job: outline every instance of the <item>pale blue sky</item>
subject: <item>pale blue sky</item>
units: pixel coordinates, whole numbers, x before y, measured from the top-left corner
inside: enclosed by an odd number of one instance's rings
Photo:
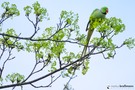
[[[82,33],[86,34],[85,29],[90,13],[96,8],[101,8],[102,6],[106,6],[109,8],[109,12],[107,16],[108,17],[114,17],[121,18],[123,22],[126,26],[126,31],[121,34],[117,36],[114,40],[115,43],[122,43],[123,40],[129,37],[135,37],[135,22],[134,24],[135,18],[134,19],[135,14],[135,10],[134,12],[135,6],[135,1],[133,0],[79,0],[38,0],[41,5],[47,9],[51,20],[50,22],[44,22],[42,27],[44,27],[44,25],[49,26],[55,25],[53,26],[55,26],[58,21],[58,18],[61,11],[64,10],[70,11],[71,10],[74,12],[79,14],[79,21],[80,29]],[[134,71],[135,65],[135,49],[130,50],[125,47],[121,48],[122,49],[117,50],[117,54],[114,59],[106,60],[105,61],[101,55],[93,56],[92,57],[90,61],[90,68],[87,74],[84,76],[79,73],[77,77],[70,82],[72,83],[70,83],[75,90],[106,90],[106,86],[109,85],[113,85],[126,84],[135,85],[135,69]],[[21,11],[21,16],[17,17],[13,20],[8,20],[8,21],[4,23],[2,27],[5,29],[7,28],[14,27],[17,32],[18,33],[22,32],[22,36],[23,35],[29,36],[31,31],[27,29],[31,29],[31,25],[29,24],[27,20],[24,16],[24,12],[22,11]],[[29,70],[26,71],[27,67],[31,67],[32,69],[32,63],[26,63],[28,62],[29,54],[24,55],[24,53],[22,57],[22,54],[17,54],[18,56],[17,60],[18,59],[24,59],[19,61],[19,62],[24,63],[21,65],[23,68],[22,72],[17,69],[15,68],[17,67],[10,67],[21,73],[26,72],[27,72],[28,74]],[[17,4],[19,10],[24,10],[23,9],[24,6],[33,4],[36,0],[0,0],[0,4],[5,1],[9,1],[9,2]],[[40,90],[62,90],[65,79],[58,79],[60,80],[56,81],[51,88],[42,89],[38,89]],[[32,89],[33,90],[37,90],[27,86],[24,86],[24,90],[28,90]],[[10,72],[9,68],[6,69]],[[93,36],[96,35],[95,33]],[[25,62],[23,61],[26,60]],[[17,90],[19,89],[18,87]]]

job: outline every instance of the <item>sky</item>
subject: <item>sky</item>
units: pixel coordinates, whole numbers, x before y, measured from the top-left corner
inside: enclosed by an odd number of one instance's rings
[[[86,34],[85,29],[87,23],[90,15],[92,11],[96,8],[101,8],[102,6],[106,6],[109,8],[109,12],[107,16],[108,18],[111,17],[121,18],[123,22],[126,26],[126,30],[122,33],[120,34],[114,39],[115,43],[121,44],[124,39],[131,37],[135,38],[135,29],[134,25],[135,17],[134,19],[135,14],[134,7],[135,9],[135,4],[134,6],[135,1],[133,0],[79,0],[81,1],[75,0],[38,0],[40,4],[48,10],[49,16],[51,18],[51,22],[47,22],[42,25],[53,25],[55,26],[58,21],[58,19],[59,15],[62,10],[72,11],[79,14],[79,20],[80,32]],[[130,85],[135,85],[135,69],[134,71],[135,66],[135,62],[134,58],[135,54],[135,49],[130,50],[126,47],[117,50],[117,53],[114,59],[106,60],[100,55],[92,56],[90,60],[90,68],[87,74],[82,76],[79,72],[77,76],[77,77],[73,79],[70,83],[74,89],[75,90],[106,90],[107,85],[121,85],[125,84]],[[27,5],[29,5],[33,4],[36,0],[0,0],[0,4],[3,2],[8,1],[17,5],[20,11],[21,9],[21,13],[20,17],[17,17],[12,20],[9,20],[2,25],[3,30],[7,28],[13,27],[16,31],[18,33],[22,32],[22,35],[29,36],[32,31],[30,31],[31,27],[31,26],[27,21],[26,17],[24,17],[23,7]],[[22,59],[17,62],[15,67],[10,66],[10,63],[9,65],[10,69],[6,68],[8,73],[11,69],[15,71],[19,71],[20,73],[26,72],[27,74],[30,70],[23,69],[28,67],[32,68],[32,66],[34,63],[27,61],[30,57],[31,60],[30,54],[26,53],[27,54],[18,53],[20,54],[17,53],[18,58],[16,59]],[[38,89],[41,90],[62,90],[63,86],[63,85],[67,79],[63,79],[61,78],[53,84],[51,88],[42,89]],[[24,90],[30,90],[30,89],[34,90],[38,90],[28,86],[24,86]],[[111,90],[123,90],[125,89],[117,88],[111,88]],[[23,67],[21,71],[21,72],[16,68],[17,67]],[[135,90],[135,88],[128,88],[128,90]],[[21,65],[17,65],[17,63],[21,63],[19,62],[23,63]],[[16,90],[20,89],[21,88],[16,88]],[[6,90],[11,90],[9,89],[3,89]],[[94,36],[96,34],[93,34],[93,38]],[[26,60],[25,62],[23,61]]]

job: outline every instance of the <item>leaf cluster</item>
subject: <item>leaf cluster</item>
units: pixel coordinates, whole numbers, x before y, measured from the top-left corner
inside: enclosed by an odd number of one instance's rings
[[[14,73],[12,74],[8,74],[6,77],[6,81],[8,81],[8,80],[12,82],[13,83],[21,83],[24,79],[24,75],[20,75],[19,73]]]
[[[20,14],[19,10],[18,10],[16,5],[15,4],[11,4],[11,6],[9,2],[5,2],[3,3],[2,3],[1,7],[5,10],[1,16],[1,18],[7,18],[15,16],[19,16]]]
[[[47,9],[44,8],[40,6],[41,5],[37,2],[36,2],[31,6],[26,6],[24,7],[25,15],[28,16],[33,13],[31,12],[34,11],[33,14],[34,14],[38,17],[40,22],[42,22],[42,21],[44,18],[49,19],[48,16]]]
[[[86,42],[87,35],[83,34],[80,33],[80,29],[78,23],[79,19],[79,15],[73,12],[74,11],[69,11],[69,12],[64,10],[62,11],[59,17],[59,22],[55,25],[57,26],[45,27],[44,29],[40,29],[39,21],[41,24],[44,19],[49,19],[48,16],[49,15],[46,8],[42,7],[41,6],[37,0],[32,6],[28,6],[24,7],[25,15],[29,22],[33,25],[34,29],[32,35],[28,37],[22,37],[21,34],[18,35],[13,28],[9,29],[7,29],[4,33],[1,28],[0,35],[0,51],[1,49],[0,55],[0,59],[4,62],[1,69],[1,75],[3,78],[3,72],[7,62],[14,59],[16,57],[12,57],[13,51],[12,53],[13,50],[22,51],[30,53],[33,55],[35,64],[29,75],[25,78],[24,77],[24,76],[18,73],[8,74],[6,78],[6,80],[11,82],[14,86],[25,85],[29,84],[37,88],[39,87],[33,84],[33,83],[40,80],[50,76],[51,78],[50,84],[46,86],[38,86],[41,87],[49,87],[54,82],[61,76],[66,77],[70,77],[70,78],[75,75],[77,71],[81,71],[83,75],[85,75],[89,69],[90,58],[94,55],[102,54],[105,59],[108,59],[113,58],[116,54],[116,49],[118,49],[125,45],[126,46],[130,49],[134,47],[135,45],[135,39],[131,38],[125,40],[120,46],[115,43],[114,42],[114,37],[118,36],[121,33],[125,30],[125,26],[122,21],[121,19],[114,17],[103,19],[97,19],[93,21],[92,20],[91,28],[94,28],[95,30],[98,34],[99,35],[91,39],[90,43],[88,46],[88,50],[87,54],[83,57],[81,57],[81,52],[79,51],[80,47],[84,47]],[[5,10],[1,16],[0,25],[7,19],[10,17],[19,16],[20,13],[15,4],[9,4],[9,2],[4,2],[1,7]],[[47,74],[32,81],[28,81],[30,77],[31,77],[35,74],[37,74],[43,70],[48,71],[48,74]],[[58,77],[54,79],[54,73],[61,71],[59,76]],[[8,54],[7,59],[3,60],[4,52],[8,52]],[[35,20],[31,19],[31,15],[35,14]],[[43,32],[40,36],[38,33],[38,31],[43,31]],[[76,48],[78,47],[78,51],[74,52],[75,51],[74,47]],[[1,78],[0,78],[1,83],[5,79]],[[70,46],[74,46],[73,48],[70,49]],[[12,84],[8,86],[12,87]],[[15,83],[19,83],[20,84],[15,84]]]

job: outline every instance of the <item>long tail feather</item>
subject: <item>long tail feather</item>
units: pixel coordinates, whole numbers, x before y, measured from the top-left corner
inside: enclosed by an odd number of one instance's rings
[[[93,33],[94,29],[89,28],[87,37],[86,41],[86,45],[84,47],[81,57],[85,56],[86,54],[88,45],[90,40]]]

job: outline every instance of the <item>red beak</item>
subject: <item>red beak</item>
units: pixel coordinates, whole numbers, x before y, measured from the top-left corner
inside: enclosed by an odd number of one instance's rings
[[[107,8],[106,13],[108,13],[108,9]]]

